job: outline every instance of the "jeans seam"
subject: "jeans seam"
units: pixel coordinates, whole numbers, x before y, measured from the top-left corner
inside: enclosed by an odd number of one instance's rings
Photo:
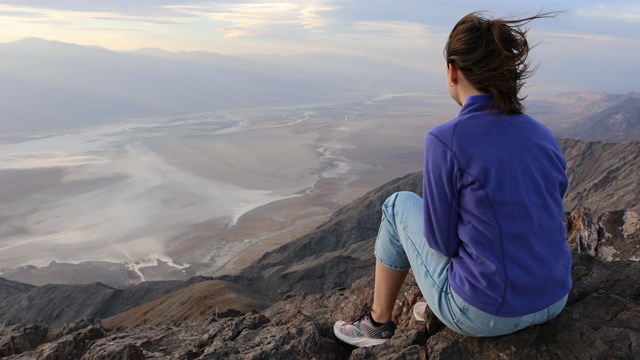
[[[378,248],[378,240],[383,227],[381,225],[378,230],[378,233],[376,239],[376,244],[374,248],[374,255],[376,259],[386,267],[395,270],[406,271],[412,268],[410,267],[406,267],[398,266],[392,263],[386,259],[382,259],[380,255],[377,250]],[[385,203],[382,208],[382,213],[381,224],[385,221],[393,225],[394,229],[394,233],[398,235],[397,225],[393,222],[389,220],[390,218],[386,215],[389,208]],[[398,243],[399,247],[403,247],[399,238],[393,237],[393,241]],[[393,215],[395,221],[395,212],[391,211]]]
[[[439,292],[446,294],[444,295],[449,295],[449,294],[445,289],[438,285],[438,283],[433,277],[433,276],[426,265],[421,253],[418,250],[418,249],[413,240],[407,233],[403,228],[402,230],[403,232],[406,237],[411,244],[415,253],[419,255],[416,257],[420,260],[422,268],[424,269],[433,283],[435,287],[436,288],[437,288]]]
[[[551,306],[550,306],[548,307],[547,308],[547,317],[545,322],[550,320],[551,316],[551,310],[550,312]]]

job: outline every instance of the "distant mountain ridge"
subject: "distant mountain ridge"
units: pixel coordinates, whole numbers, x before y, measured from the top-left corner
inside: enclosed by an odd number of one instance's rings
[[[571,127],[559,133],[559,135],[590,141],[621,142],[626,142],[640,141],[640,94],[636,93],[629,93],[631,94],[606,97],[590,105],[590,111],[585,114],[581,120]]]
[[[7,281],[0,278],[0,322],[5,321],[12,323],[22,322],[37,323],[43,323],[55,327],[61,326],[68,322],[84,318],[108,317],[153,300],[173,290],[189,284],[181,281],[162,281],[142,283],[123,289],[116,289],[100,283],[80,285],[47,285],[36,287],[30,285]],[[204,279],[194,278],[192,282],[201,281]],[[7,282],[11,287],[7,292]]]
[[[172,53],[155,49],[146,49],[130,52],[117,52],[98,47],[83,46],[33,38],[28,38],[21,41],[0,44],[0,80],[4,84],[0,93],[0,130],[13,132],[56,129],[143,116],[179,114],[245,108],[300,105],[361,99],[363,95],[389,91],[415,91],[428,89],[428,75],[418,70],[383,61],[338,54],[305,54],[294,56],[251,56],[243,57],[201,52]]]
[[[35,286],[14,281],[11,281],[6,279],[0,278],[0,304],[2,300],[15,294],[28,291],[29,290],[35,288]]]

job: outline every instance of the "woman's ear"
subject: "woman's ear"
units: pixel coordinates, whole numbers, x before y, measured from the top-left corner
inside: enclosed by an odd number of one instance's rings
[[[460,78],[462,74],[458,70],[454,64],[450,63],[448,65],[448,74],[447,74],[449,85],[448,90],[449,94],[452,98],[458,105],[462,106],[462,102],[460,96],[460,90],[459,84]]]
[[[452,63],[448,63],[448,76],[449,86],[453,87],[454,86],[458,84],[458,70],[454,64]]]

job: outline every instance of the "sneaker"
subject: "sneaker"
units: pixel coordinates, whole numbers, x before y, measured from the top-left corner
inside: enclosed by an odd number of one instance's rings
[[[372,307],[365,305],[361,313],[353,319],[350,323],[343,321],[337,321],[334,326],[334,333],[337,338],[346,343],[359,347],[378,345],[387,342],[394,334],[396,326],[393,321],[389,321],[381,325],[373,325],[371,318]]]
[[[424,317],[425,312],[427,307],[427,303],[425,302],[417,302],[413,307],[413,314],[416,321],[420,322],[424,322],[426,321]]]

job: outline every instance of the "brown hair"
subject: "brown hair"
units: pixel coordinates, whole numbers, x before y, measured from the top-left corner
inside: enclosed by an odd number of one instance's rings
[[[470,84],[480,91],[494,96],[489,109],[499,108],[503,114],[518,114],[523,112],[523,106],[521,102],[526,97],[520,97],[519,93],[525,81],[533,73],[526,61],[530,49],[526,36],[528,30],[525,26],[534,19],[554,17],[557,13],[539,13],[534,16],[521,19],[507,20],[501,18],[489,19],[482,17],[480,12],[473,12],[462,18],[451,31],[445,49],[446,63],[455,65],[457,69],[461,71]]]

